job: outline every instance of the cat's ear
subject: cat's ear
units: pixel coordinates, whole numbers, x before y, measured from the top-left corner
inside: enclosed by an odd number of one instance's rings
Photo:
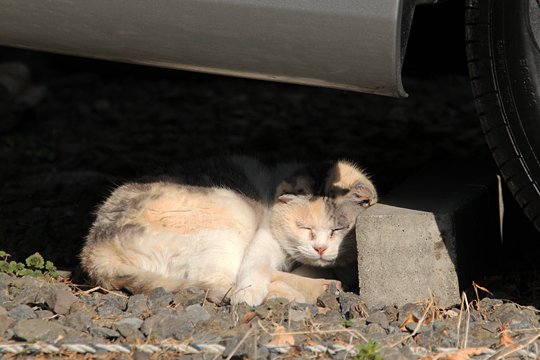
[[[297,198],[297,194],[285,193],[278,196],[277,197],[278,202],[284,203],[288,203],[292,201]]]
[[[356,204],[366,208],[376,203],[378,199],[377,198],[376,190],[369,185],[359,181],[354,183],[349,192],[345,196],[346,199],[355,203]]]
[[[284,180],[277,186],[275,197],[277,202],[287,203],[295,199],[299,196],[306,196],[310,194],[312,186],[310,181],[308,178],[301,176],[296,176],[290,179]]]

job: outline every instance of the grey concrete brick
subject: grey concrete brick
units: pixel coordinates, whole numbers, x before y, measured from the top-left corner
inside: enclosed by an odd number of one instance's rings
[[[380,303],[401,305],[412,302],[429,300],[431,291],[434,295],[438,305],[447,306],[459,303],[461,289],[471,285],[472,280],[489,269],[488,261],[496,263],[495,255],[500,244],[500,186],[495,173],[474,166],[467,169],[446,166],[442,168],[430,168],[411,178],[385,197],[382,201],[361,214],[357,221],[357,237],[360,291],[361,296],[368,306]]]

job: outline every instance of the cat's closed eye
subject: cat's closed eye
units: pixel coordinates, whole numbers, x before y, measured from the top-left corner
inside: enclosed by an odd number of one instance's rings
[[[308,230],[312,231],[312,227],[306,224],[299,221],[296,221],[296,224],[298,228]]]
[[[344,226],[343,227],[339,227],[331,229],[331,233],[330,235],[331,237],[335,235],[335,233],[346,229],[348,228]]]

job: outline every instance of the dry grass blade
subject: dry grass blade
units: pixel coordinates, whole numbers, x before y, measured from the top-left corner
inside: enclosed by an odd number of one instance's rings
[[[484,353],[488,350],[486,347],[476,347],[474,348],[470,348],[460,349],[454,352],[439,353],[432,357],[427,358],[433,360],[467,360],[474,356],[480,355]]]
[[[432,296],[422,316],[418,322],[417,325],[412,333],[406,336],[402,339],[396,342],[386,346],[383,347],[387,348],[391,348],[396,346],[415,336],[420,328],[424,322],[429,312],[431,311],[434,304],[434,300]]]
[[[249,329],[246,333],[238,343],[231,351],[226,360],[230,360],[234,355],[235,353],[239,348],[245,341],[253,332],[253,329]]]
[[[533,343],[538,339],[540,338],[540,332],[533,336],[528,340],[525,342],[521,344],[516,345],[512,348],[510,347],[506,347],[489,358],[490,359],[494,359],[496,360],[505,358],[512,354],[521,350],[527,347]]]
[[[405,331],[406,329],[406,325],[412,322],[416,324],[419,320],[414,314],[410,313],[406,316],[408,317],[403,321],[399,327],[400,330]]]
[[[458,319],[457,328],[457,332],[458,348],[463,349],[467,348],[468,338],[468,334],[470,322],[470,309],[467,296],[464,291],[462,293],[460,311]],[[463,311],[466,306],[467,319],[466,322],[465,335],[462,343],[460,340],[461,336],[461,324],[463,316]]]
[[[330,334],[344,332],[351,334],[354,337],[359,338],[366,342],[367,344],[368,340],[368,339],[360,333],[357,331],[353,329],[331,329],[325,330],[311,329],[313,330],[302,331],[298,331],[284,332],[280,334],[294,335],[298,335],[321,334]],[[268,333],[273,336],[278,335],[280,335],[276,332],[272,333]]]
[[[509,335],[507,330],[508,324],[506,323],[501,325],[499,328],[500,332],[500,336],[497,345],[506,347],[510,347],[514,348],[516,346],[513,341]]]
[[[472,284],[473,288],[475,292],[477,303],[477,304],[480,302],[478,290],[481,290],[488,294],[493,295],[488,289],[477,284],[473,281]]]
[[[280,346],[294,345],[295,342],[294,337],[292,333],[285,332],[285,328],[283,326],[279,325],[277,326],[276,327],[275,332],[270,335],[272,335],[272,339],[268,345],[279,347]]]
[[[94,292],[97,291],[103,291],[110,294],[121,297],[125,297],[127,298],[130,296],[106,289],[100,286],[97,286],[90,289],[83,291],[80,292],[84,294],[89,294]]]

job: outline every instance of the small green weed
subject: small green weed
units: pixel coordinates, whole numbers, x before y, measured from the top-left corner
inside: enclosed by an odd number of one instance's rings
[[[342,325],[347,328],[350,328],[353,324],[353,322],[351,320],[347,319],[342,319],[341,321],[341,325]]]
[[[382,356],[379,352],[380,348],[380,345],[376,343],[371,340],[369,340],[367,344],[364,344],[358,345],[357,350],[358,348],[358,353],[355,357],[354,359],[357,360],[382,360]]]
[[[39,277],[48,276],[54,278],[58,277],[57,269],[51,261],[45,261],[41,255],[37,252],[26,258],[25,263],[13,261],[9,261],[10,254],[0,250],[0,272],[1,272],[18,276],[23,276],[27,275],[35,277]]]

